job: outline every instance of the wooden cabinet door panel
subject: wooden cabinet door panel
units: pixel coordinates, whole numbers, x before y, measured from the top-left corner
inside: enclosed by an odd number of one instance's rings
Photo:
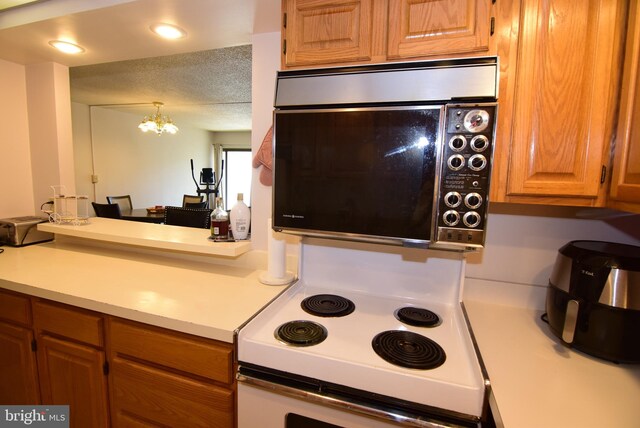
[[[0,403],[4,405],[15,405],[36,404],[40,403],[38,384],[38,378],[35,354],[31,348],[33,334],[31,330],[0,322]]]
[[[40,336],[38,343],[38,364],[40,371],[40,381],[43,404],[70,405],[70,426],[79,428],[86,427],[108,427],[107,381],[103,371],[105,360],[104,353],[90,347],[60,340],[46,336]]]
[[[621,102],[614,162],[614,168],[610,196],[614,207],[640,212],[640,26],[639,7],[637,1],[632,1],[630,5],[629,21],[626,48],[623,83],[621,91]]]
[[[447,55],[451,54],[487,51],[489,47],[490,29],[490,0],[389,0],[388,37],[388,59],[399,59],[433,55]]]
[[[285,27],[283,31],[286,49],[284,61],[287,66],[306,65],[370,60],[372,45],[371,35],[372,27],[372,0],[292,0],[283,2],[283,6],[286,17]]]
[[[121,358],[117,357],[112,360],[111,370],[112,408],[114,427],[150,425],[221,428],[232,428],[234,424],[234,393],[230,390]]]
[[[567,196],[597,198],[601,189],[600,178],[607,144],[612,100],[615,86],[614,71],[617,2],[613,0],[522,0],[520,35],[511,140],[511,148],[507,189],[507,195]]]

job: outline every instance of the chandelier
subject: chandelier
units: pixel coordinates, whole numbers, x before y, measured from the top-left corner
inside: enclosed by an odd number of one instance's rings
[[[159,109],[163,106],[163,102],[153,102],[153,105],[157,108],[156,113],[150,116],[145,116],[141,123],[139,124],[138,128],[144,132],[152,131],[159,135],[165,132],[172,134],[175,134],[178,130],[178,128],[172,121],[168,116],[162,116]]]

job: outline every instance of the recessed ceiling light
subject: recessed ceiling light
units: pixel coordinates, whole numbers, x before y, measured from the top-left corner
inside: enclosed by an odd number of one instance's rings
[[[177,39],[182,38],[186,36],[186,31],[176,26],[169,24],[162,23],[158,24],[155,24],[150,27],[151,31],[161,37],[168,39]]]
[[[71,42],[59,40],[53,40],[49,41],[49,45],[65,53],[70,54],[76,54],[84,52],[85,50],[84,48]]]

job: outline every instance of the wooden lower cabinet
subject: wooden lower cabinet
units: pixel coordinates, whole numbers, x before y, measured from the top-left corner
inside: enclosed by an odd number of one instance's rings
[[[33,348],[34,340],[30,302],[30,297],[7,291],[0,290],[0,404],[7,405],[30,404],[40,404],[40,398],[37,366],[35,353]]]
[[[70,406],[70,424],[71,428],[130,427],[186,427],[233,428],[236,423],[236,394],[234,345],[126,320],[13,292],[0,290],[0,405],[46,404]]]
[[[102,315],[87,311],[34,298],[32,306],[38,345],[38,361],[40,388],[43,404],[62,405],[70,405],[70,427],[109,427],[107,376],[105,372],[106,358],[104,348]]]
[[[103,370],[105,363],[105,352],[88,346],[41,335],[38,346],[38,360],[40,371],[40,382],[43,404],[62,405],[70,405],[70,427],[109,427],[107,396],[107,380]]]
[[[32,350],[32,344],[34,337],[31,329],[6,323],[0,321],[0,404],[9,405],[40,404],[38,381],[38,375],[35,354]]]
[[[113,427],[144,427],[157,426],[229,428],[235,427],[235,384],[233,374],[234,365],[232,345],[114,318],[109,320],[108,335],[109,358],[111,362],[110,379],[111,414]]]
[[[233,427],[234,421],[233,414],[234,410],[233,393],[230,389],[220,387],[162,369],[117,357],[112,360],[111,369],[111,376],[113,423],[114,427],[147,426],[196,427],[211,427],[220,428]]]

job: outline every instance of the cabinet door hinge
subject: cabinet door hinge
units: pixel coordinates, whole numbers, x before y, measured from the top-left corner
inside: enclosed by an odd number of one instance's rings
[[[103,372],[105,376],[109,374],[109,365],[108,361],[105,361],[103,367]]]
[[[287,46],[286,45],[286,39],[284,39],[283,42],[283,54],[286,55]]]
[[[31,341],[31,349],[33,352],[37,352],[37,342],[35,338]]]
[[[600,183],[603,184],[605,183],[606,177],[606,173],[607,169],[605,165],[602,166],[601,174]]]
[[[495,17],[491,17],[490,24],[490,36],[492,36],[494,34],[495,30]]]
[[[283,28],[287,29],[287,13],[284,13],[283,16]]]

